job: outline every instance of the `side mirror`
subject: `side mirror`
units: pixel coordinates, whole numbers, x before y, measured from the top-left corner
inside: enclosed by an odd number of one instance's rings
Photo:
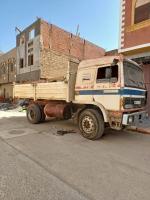
[[[112,65],[117,65],[117,64],[119,61],[120,60],[115,58],[113,61]]]

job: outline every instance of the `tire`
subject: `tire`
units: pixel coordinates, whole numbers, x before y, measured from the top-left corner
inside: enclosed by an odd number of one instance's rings
[[[104,121],[102,116],[97,110],[91,109],[87,109],[83,111],[82,111],[79,116],[79,121],[78,121],[80,132],[82,135],[84,137],[91,140],[96,140],[102,137],[102,136],[104,132]]]
[[[41,122],[42,117],[42,113],[39,105],[37,104],[32,104],[28,106],[27,111],[27,118],[29,122],[33,124],[37,124]]]
[[[41,118],[40,122],[44,122],[46,118],[46,116],[44,112],[44,106],[42,105],[40,106],[41,114]]]

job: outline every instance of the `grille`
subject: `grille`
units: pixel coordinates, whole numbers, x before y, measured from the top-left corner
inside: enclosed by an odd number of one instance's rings
[[[135,108],[139,108],[145,106],[146,102],[145,98],[128,98],[128,97],[124,99],[124,109],[126,105],[132,105],[134,109]]]

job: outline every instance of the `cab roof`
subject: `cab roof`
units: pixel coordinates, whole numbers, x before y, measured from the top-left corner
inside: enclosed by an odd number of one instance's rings
[[[81,69],[81,68],[85,68],[93,66],[95,66],[108,65],[106,64],[110,65],[116,60],[118,60],[118,62],[121,62],[125,60],[131,62],[136,65],[137,65],[137,63],[131,60],[127,59],[125,59],[125,57],[121,55],[117,55],[119,56],[105,56],[100,58],[94,59],[85,60],[81,61],[78,68]]]

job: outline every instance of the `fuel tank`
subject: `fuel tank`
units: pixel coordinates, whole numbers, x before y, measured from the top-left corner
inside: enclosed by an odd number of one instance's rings
[[[46,116],[51,117],[55,117],[60,119],[64,119],[66,120],[71,118],[71,106],[68,104],[60,104],[53,102],[46,104],[44,108],[44,112]]]

